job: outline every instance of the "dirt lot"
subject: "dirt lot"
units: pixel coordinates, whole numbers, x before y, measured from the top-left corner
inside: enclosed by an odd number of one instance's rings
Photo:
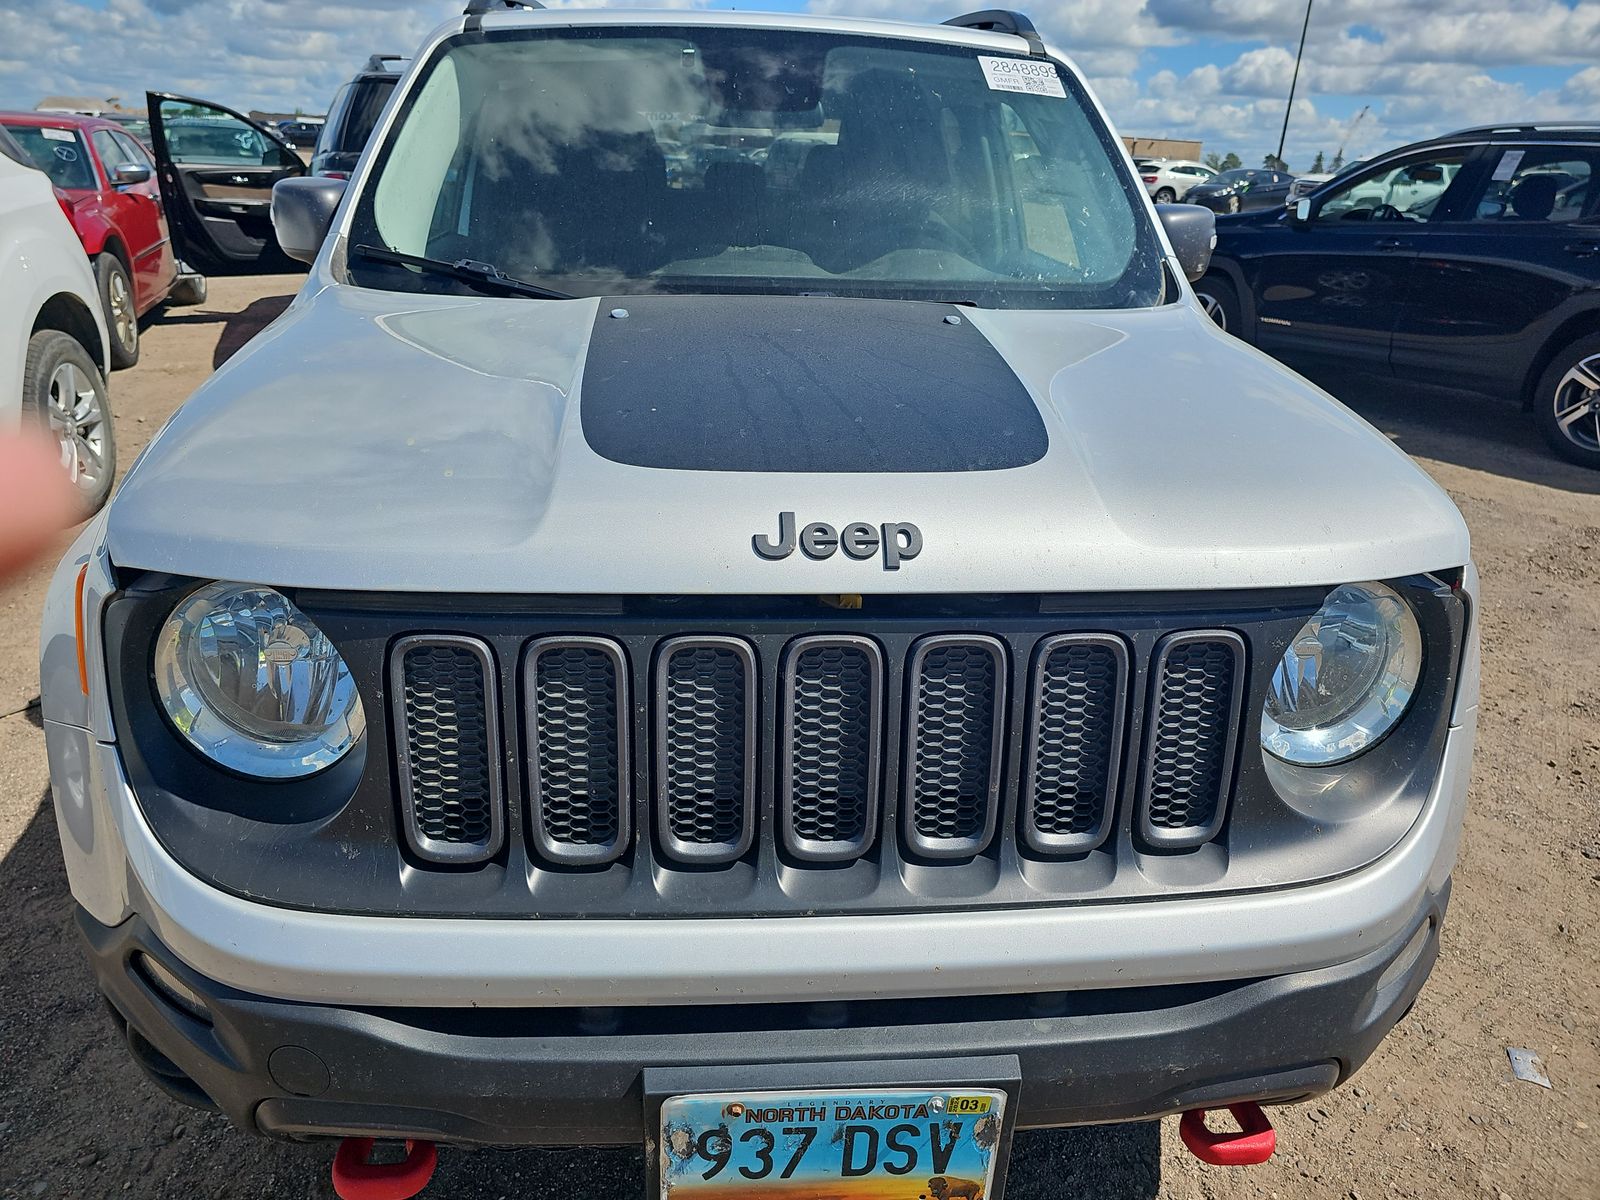
[[[1600,1197],[1600,606],[1600,477],[1553,461],[1513,409],[1383,382],[1323,381],[1418,458],[1453,495],[1471,524],[1486,591],[1484,696],[1472,807],[1440,963],[1420,1002],[1353,1084],[1316,1104],[1278,1112],[1281,1151],[1269,1166],[1231,1171],[1197,1165],[1179,1145],[1174,1124],[1033,1134],[1019,1140],[1010,1193],[1016,1200],[1253,1197]],[[36,707],[35,635],[46,576],[44,568],[0,593],[0,913],[0,1197],[327,1197],[330,1150],[249,1140],[215,1118],[177,1107],[147,1086],[112,1035],[73,941]],[[207,306],[178,311],[148,330],[142,365],[113,379],[119,452],[124,465],[210,370],[286,304],[296,279],[217,279]],[[444,1154],[432,1196],[638,1197],[644,1178],[637,1151]],[[1512,1079],[1504,1050],[1508,1044],[1541,1052],[1555,1086],[1548,1091]]]

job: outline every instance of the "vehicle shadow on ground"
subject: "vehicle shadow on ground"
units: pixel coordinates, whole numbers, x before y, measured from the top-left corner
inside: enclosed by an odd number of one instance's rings
[[[259,298],[240,311],[233,312],[203,307],[164,315],[159,319],[162,326],[180,326],[223,325],[212,355],[212,370],[216,370],[258,333],[284,312],[294,298],[295,292]]]
[[[1005,1195],[1009,1200],[1153,1200],[1159,1193],[1160,1157],[1159,1124],[1020,1132],[1016,1137]],[[441,1156],[435,1184],[440,1196],[483,1197],[539,1194],[583,1200],[637,1200],[646,1195],[645,1165],[642,1151],[610,1147],[602,1150],[491,1152]],[[909,1186],[906,1200],[916,1200],[916,1185]]]
[[[0,992],[0,1196],[119,1196],[129,1200],[170,1200],[174,1197],[330,1200],[332,1145],[279,1143],[239,1133],[224,1118],[177,1105],[144,1079],[113,1029],[79,948],[49,792],[0,866],[0,968],[8,982]],[[1019,1133],[1006,1194],[1010,1200],[1154,1200],[1160,1189],[1160,1125],[1149,1124]],[[475,1200],[521,1195],[593,1200],[641,1200],[645,1184],[643,1150],[611,1148],[531,1151],[442,1151],[434,1183],[423,1196]]]
[[[1600,472],[1566,462],[1551,451],[1535,427],[1531,416],[1516,403],[1387,377],[1361,375],[1327,368],[1299,367],[1305,375],[1393,439],[1408,454],[1579,494],[1600,494]]]

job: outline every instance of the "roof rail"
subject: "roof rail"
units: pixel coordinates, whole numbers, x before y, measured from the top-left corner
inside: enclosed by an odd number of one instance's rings
[[[1012,10],[982,10],[955,17],[944,21],[945,25],[1016,35],[1028,42],[1030,57],[1046,57],[1046,50],[1033,22],[1025,14]]]
[[[1509,123],[1471,127],[1454,131],[1442,136],[1451,137],[1505,133],[1521,134],[1545,132],[1592,131],[1600,127],[1600,122],[1568,122],[1564,123]]]
[[[406,56],[398,54],[372,54],[369,59],[365,69],[369,71],[383,71],[387,69],[386,64],[392,62],[405,62]]]
[[[507,9],[522,9],[531,10],[542,9],[546,6],[538,0],[469,0],[464,11],[465,16],[480,16]]]

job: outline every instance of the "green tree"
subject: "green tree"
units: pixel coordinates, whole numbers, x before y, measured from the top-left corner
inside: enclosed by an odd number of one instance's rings
[[[1275,171],[1288,172],[1289,168],[1286,162],[1271,153],[1267,153],[1263,159],[1263,164],[1264,168]]]
[[[1324,165],[1324,153],[1319,150],[1314,159],[1309,173],[1315,174],[1324,173],[1326,169]]]
[[[1230,151],[1223,158],[1221,164],[1220,169],[1225,171],[1237,169],[1242,167],[1242,161],[1236,153]]]

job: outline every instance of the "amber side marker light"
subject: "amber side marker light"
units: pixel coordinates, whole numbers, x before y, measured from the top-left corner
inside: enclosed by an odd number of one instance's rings
[[[84,617],[84,595],[88,566],[86,562],[78,572],[75,589],[75,635],[80,688],[85,696],[89,694]]]

